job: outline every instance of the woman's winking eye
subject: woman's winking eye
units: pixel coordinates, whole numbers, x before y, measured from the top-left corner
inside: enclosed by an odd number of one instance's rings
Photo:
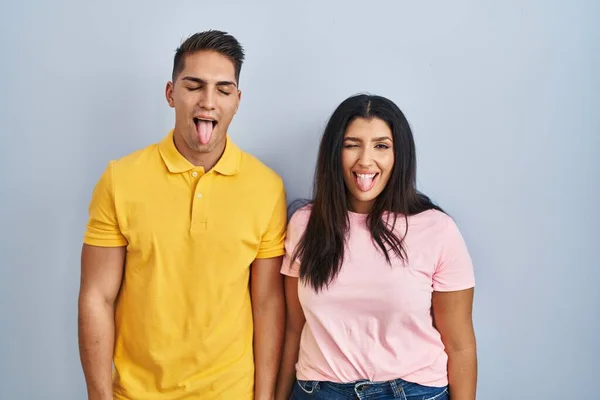
[[[344,143],[343,147],[346,148],[356,148],[360,147],[360,145],[354,141],[349,141],[349,140]],[[380,142],[374,145],[374,148],[381,150],[389,149],[391,147],[389,144]]]

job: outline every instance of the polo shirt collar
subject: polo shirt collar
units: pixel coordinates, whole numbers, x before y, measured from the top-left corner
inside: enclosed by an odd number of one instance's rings
[[[173,138],[174,130],[171,130],[167,136],[159,143],[158,147],[162,158],[170,173],[181,173],[189,171],[196,167],[191,163],[179,152],[175,146]],[[241,151],[230,138],[228,134],[226,137],[226,144],[224,152],[216,164],[213,169],[217,172],[224,175],[234,175],[239,172],[241,160]]]

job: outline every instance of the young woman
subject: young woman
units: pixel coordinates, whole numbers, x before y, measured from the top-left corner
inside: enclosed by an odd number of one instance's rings
[[[473,298],[474,276],[471,259],[463,239],[453,219],[416,189],[416,151],[411,129],[401,110],[390,100],[378,96],[360,95],[345,100],[333,113],[322,138],[316,168],[314,201],[293,214],[289,222],[285,258],[282,268],[286,283],[287,317],[286,336],[276,396],[276,400],[328,399],[474,400],[477,374],[476,346],[471,314]]]

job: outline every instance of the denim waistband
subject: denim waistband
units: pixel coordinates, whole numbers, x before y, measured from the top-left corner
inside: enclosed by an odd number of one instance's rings
[[[409,398],[436,398],[447,392],[447,386],[441,387],[436,387],[426,386],[399,379],[394,380],[379,382],[374,382],[366,380],[362,380],[349,383],[339,383],[323,381],[298,381],[298,385],[305,394],[320,394],[324,398],[330,398],[334,400],[338,395],[340,399],[345,398],[356,398],[360,399],[377,398],[404,399]]]

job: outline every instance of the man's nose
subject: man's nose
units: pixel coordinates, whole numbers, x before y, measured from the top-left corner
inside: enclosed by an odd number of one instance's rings
[[[207,89],[203,91],[202,95],[199,100],[199,104],[198,104],[202,109],[209,110],[214,110],[215,108],[215,95],[214,91],[208,88]]]

